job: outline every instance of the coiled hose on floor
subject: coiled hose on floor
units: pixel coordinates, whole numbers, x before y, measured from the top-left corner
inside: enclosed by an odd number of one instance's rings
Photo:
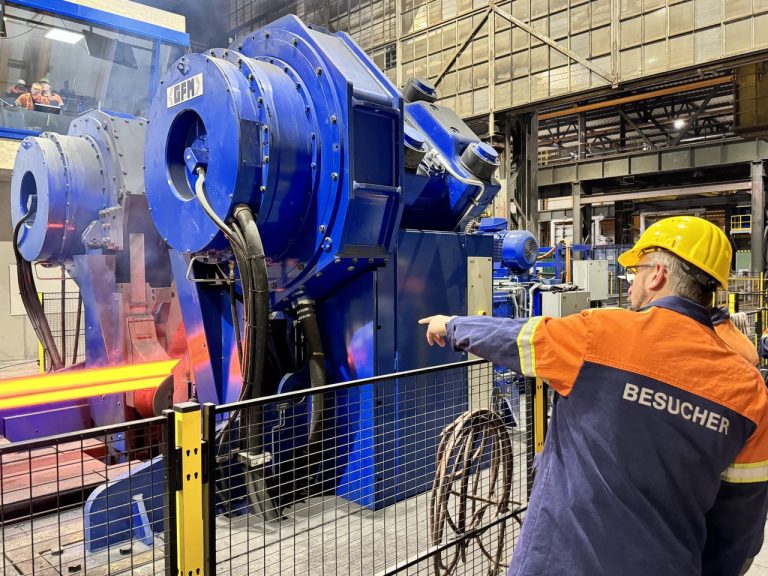
[[[429,513],[430,545],[437,546],[456,540],[457,545],[433,556],[434,576],[448,576],[454,573],[459,565],[467,561],[470,546],[476,541],[481,552],[490,563],[487,575],[502,574],[505,566],[502,556],[505,548],[506,522],[494,524],[494,520],[507,514],[513,504],[512,495],[513,454],[510,436],[500,415],[490,409],[467,411],[443,431],[437,454],[437,465],[431,496]],[[494,530],[497,537],[495,547],[482,539],[487,530]]]

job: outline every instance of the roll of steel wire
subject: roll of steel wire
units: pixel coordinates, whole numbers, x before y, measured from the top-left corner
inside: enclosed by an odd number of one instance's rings
[[[482,409],[464,413],[443,431],[437,454],[437,466],[431,495],[429,517],[430,545],[436,547],[455,540],[456,544],[433,556],[434,572],[436,576],[448,576],[455,573],[459,566],[474,557],[469,548],[476,544],[490,564],[486,574],[502,574],[506,565],[502,556],[505,549],[506,522],[493,522],[507,514],[515,503],[512,499],[513,457],[509,433],[500,415],[490,410]],[[484,542],[484,537],[490,530],[496,533],[495,547],[490,538]]]

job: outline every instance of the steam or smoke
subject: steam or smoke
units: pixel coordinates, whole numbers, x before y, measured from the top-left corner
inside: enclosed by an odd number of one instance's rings
[[[213,47],[225,47],[229,44],[228,40],[230,27],[229,17],[230,9],[230,4],[233,4],[239,0],[186,0],[174,11],[185,16],[187,23],[187,30],[190,35],[191,48],[193,52],[200,52]]]

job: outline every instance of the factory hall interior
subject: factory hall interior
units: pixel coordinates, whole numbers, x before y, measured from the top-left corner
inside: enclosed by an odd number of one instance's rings
[[[768,0],[0,0],[0,576],[127,575],[214,576],[768,576],[768,54]]]

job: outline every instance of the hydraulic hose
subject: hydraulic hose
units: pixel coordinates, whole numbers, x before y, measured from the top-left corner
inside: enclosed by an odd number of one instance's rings
[[[17,276],[21,298],[31,323],[45,351],[50,358],[52,371],[60,370],[65,367],[54,339],[47,319],[38,297],[31,263],[22,257],[18,247],[19,234],[22,227],[32,213],[28,212],[15,226],[13,237],[13,245],[17,268]]]
[[[250,324],[245,327],[246,332],[250,332],[253,348],[248,352],[252,354],[247,383],[250,387],[249,396],[254,399],[263,395],[263,375],[268,333],[269,307],[269,291],[266,260],[260,234],[251,210],[247,205],[238,205],[235,209],[235,217],[243,234],[247,251],[252,283],[249,288],[249,299],[252,303],[254,315]]]
[[[235,276],[234,272],[235,266],[235,261],[230,261],[228,282],[229,280],[229,293],[230,313],[235,335],[239,365],[242,366],[243,359],[242,342],[239,319],[239,316],[237,308],[237,301],[235,287]]]
[[[435,576],[449,576],[455,573],[460,563],[466,562],[468,548],[475,539],[482,553],[490,563],[488,574],[502,574],[506,522],[501,523],[493,530],[483,529],[483,526],[493,526],[493,520],[508,514],[512,504],[513,455],[511,441],[502,418],[492,410],[482,409],[464,413],[443,431],[437,455],[437,465],[430,499],[429,520],[430,546],[438,546],[456,539],[457,546],[448,548],[445,554],[434,555],[433,565]],[[495,548],[482,540],[484,533],[495,534],[497,539]],[[475,532],[473,538],[465,535]],[[487,457],[488,467],[483,465]],[[451,496],[456,498],[452,505]]]
[[[231,244],[238,243],[231,228],[224,223],[218,216],[211,206],[206,195],[204,186],[206,177],[206,169],[200,166],[196,170],[198,178],[195,184],[195,194],[203,209],[209,217],[225,235]],[[241,244],[238,248],[244,252],[244,248]]]
[[[315,389],[325,386],[327,381],[325,369],[325,362],[321,338],[313,301],[308,299],[300,299],[295,306],[298,318],[304,337],[308,359],[311,387]],[[308,466],[311,475],[314,469],[322,459],[324,397],[322,393],[312,395],[312,405],[307,446],[309,459]]]
[[[205,190],[206,170],[202,167],[198,167],[196,171],[198,178],[195,184],[195,191],[196,197],[206,213],[223,233],[229,242],[240,273],[241,284],[243,291],[244,324],[247,328],[252,322],[253,314],[250,296],[253,273],[250,259],[246,249],[246,242],[244,236],[235,224],[231,227],[221,220],[209,204]],[[245,342],[241,342],[239,320],[234,302],[234,285],[230,286],[230,310],[233,315],[233,322],[237,341],[243,384],[239,400],[243,400],[248,397],[250,384],[252,380],[252,365],[250,351],[253,347],[252,334],[246,330]],[[217,433],[217,453],[221,453],[227,445],[231,426],[238,413],[233,411]]]

